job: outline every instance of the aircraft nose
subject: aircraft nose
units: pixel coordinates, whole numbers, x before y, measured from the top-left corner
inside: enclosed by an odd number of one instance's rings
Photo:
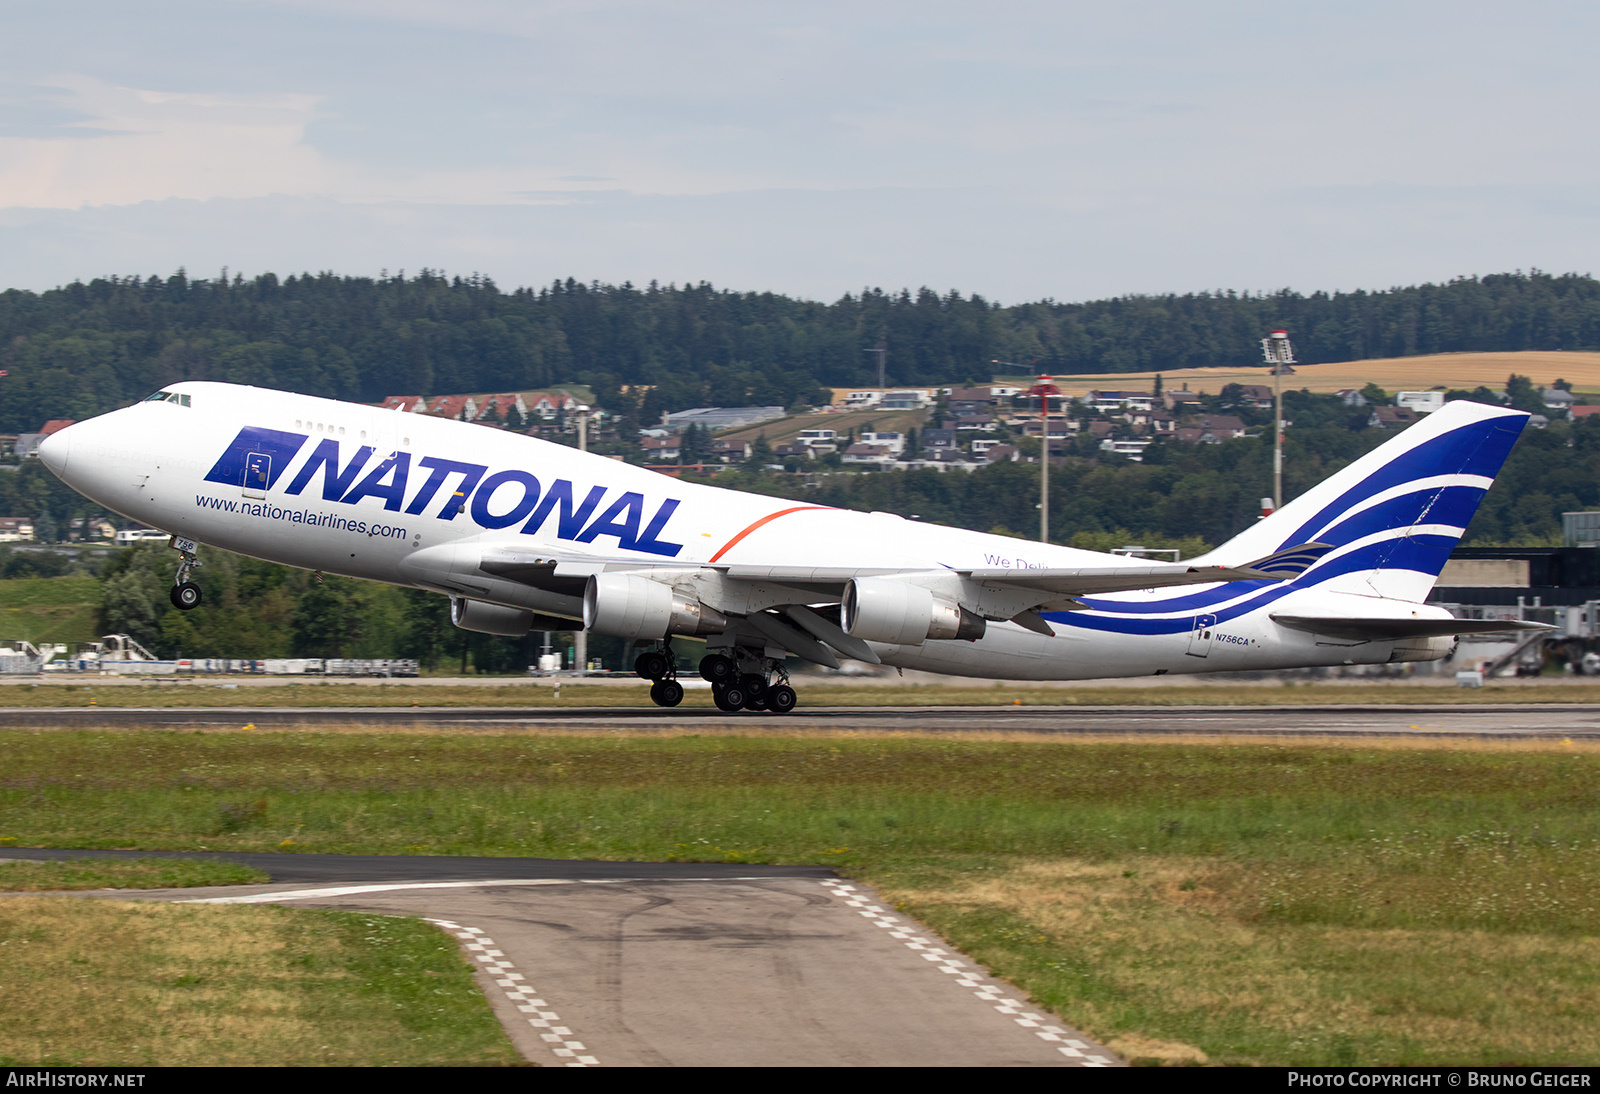
[[[70,434],[73,428],[67,427],[45,438],[37,448],[39,458],[57,477],[65,479],[71,448]]]

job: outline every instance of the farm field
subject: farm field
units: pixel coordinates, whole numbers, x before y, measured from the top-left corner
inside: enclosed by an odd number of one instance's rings
[[[1361,388],[1371,381],[1392,394],[1398,390],[1426,390],[1436,387],[1470,390],[1482,385],[1500,391],[1511,373],[1528,376],[1536,386],[1548,386],[1559,377],[1568,381],[1577,393],[1600,393],[1600,352],[1525,351],[1500,353],[1458,353],[1295,366],[1294,376],[1285,377],[1285,388],[1322,393]],[[1271,384],[1271,375],[1263,368],[1158,370],[1167,390],[1186,386],[1194,392],[1215,393],[1228,383]],[[1149,389],[1157,372],[1126,373],[1056,376],[1056,382],[1067,395],[1080,396],[1095,388]],[[1032,378],[1012,377],[1009,382],[1032,382]]]
[[[956,741],[917,737],[580,736],[530,732],[471,735],[144,730],[114,732],[0,731],[0,845],[529,856],[585,859],[822,863],[863,881],[1070,1023],[1139,1062],[1286,1065],[1600,1063],[1600,947],[1595,946],[1595,894],[1600,891],[1600,747],[1581,742],[1467,743]]]

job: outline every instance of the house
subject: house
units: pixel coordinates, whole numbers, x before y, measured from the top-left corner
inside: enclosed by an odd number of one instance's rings
[[[1372,408],[1372,413],[1369,419],[1369,427],[1394,428],[1403,428],[1413,423],[1419,419],[1419,415],[1414,411],[1404,407],[1385,407],[1381,406]]]
[[[436,397],[429,402],[428,409],[422,412],[430,416],[466,421],[474,421],[478,416],[478,402],[472,395],[446,395]]]
[[[646,436],[641,439],[640,447],[644,450],[647,460],[658,461],[676,461],[681,453],[681,440],[679,435],[669,434],[662,436]]]
[[[1368,399],[1357,389],[1341,389],[1334,394],[1346,405],[1353,408],[1359,408],[1368,406]]]
[[[1163,392],[1162,399],[1165,408],[1170,412],[1185,413],[1191,410],[1199,410],[1202,404],[1200,394],[1186,390],[1177,391],[1167,390]]]
[[[32,540],[34,536],[34,525],[31,518],[21,517],[0,517],[0,542],[14,542]]]
[[[861,443],[887,446],[891,454],[897,458],[903,453],[906,441],[906,436],[898,432],[869,432],[862,432],[858,438]]]
[[[1249,405],[1258,409],[1265,409],[1272,408],[1275,403],[1274,387],[1265,385],[1239,385],[1241,399]]]
[[[1153,409],[1154,397],[1152,393],[1144,391],[1110,390],[1090,390],[1085,402],[1093,409],[1102,413],[1114,413],[1126,406],[1131,409],[1147,411]]]
[[[427,401],[425,397],[418,395],[410,395],[406,396],[387,396],[380,405],[381,409],[410,413],[425,413],[427,409]]]
[[[1134,462],[1141,462],[1145,450],[1152,442],[1148,439],[1129,439],[1123,440],[1108,438],[1100,443],[1100,450],[1123,456]]]
[[[474,420],[480,422],[511,423],[514,413],[519,420],[526,422],[528,415],[528,407],[521,394],[517,393],[482,395],[478,408],[478,412]]]
[[[563,391],[548,392],[542,391],[521,393],[525,418],[534,417],[545,422],[554,421],[560,414],[575,412],[581,404],[569,394]]]
[[[1218,439],[1228,439],[1246,436],[1246,428],[1242,420],[1234,415],[1222,415],[1198,415],[1196,423],[1203,433],[1209,433]]]
[[[1445,402],[1444,391],[1398,391],[1395,396],[1395,406],[1413,410],[1420,415],[1432,413],[1442,408]]]
[[[818,428],[802,430],[798,435],[795,443],[810,448],[825,446],[827,451],[832,451],[836,449],[837,434],[835,430]]]
[[[858,443],[850,446],[843,452],[842,459],[845,463],[874,465],[885,468],[894,461],[895,457],[887,444],[874,444]]]

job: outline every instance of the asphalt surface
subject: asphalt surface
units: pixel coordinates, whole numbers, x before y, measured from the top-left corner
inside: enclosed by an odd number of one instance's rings
[[[1586,704],[1496,704],[1468,705],[1418,703],[1392,706],[1163,706],[895,707],[799,709],[787,715],[743,712],[731,714],[700,708],[273,708],[263,707],[189,708],[61,707],[0,709],[0,728],[67,728],[117,725],[237,728],[248,723],[261,728],[312,728],[358,724],[441,731],[488,732],[536,728],[603,731],[759,730],[985,732],[1051,735],[1217,735],[1363,736],[1381,735],[1502,738],[1547,737],[1600,740],[1600,707]]]
[[[274,877],[271,885],[83,894],[119,898],[329,907],[426,917],[460,940],[491,1005],[517,1048],[534,1063],[572,1066],[1112,1066],[1121,1062],[1112,1052],[1028,1005],[1025,998],[861,887],[821,867],[592,862],[499,858],[404,857],[166,852],[164,856],[224,859],[255,865]],[[103,852],[6,849],[6,857],[38,860],[107,855]]]

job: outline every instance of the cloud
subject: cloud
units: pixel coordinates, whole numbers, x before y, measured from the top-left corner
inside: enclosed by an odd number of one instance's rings
[[[83,76],[64,76],[52,87],[39,89],[36,100],[51,102],[58,120],[51,132],[0,137],[0,190],[9,206],[57,208],[124,204],[175,197],[204,198],[243,196],[314,187],[321,171],[317,156],[302,144],[303,131],[317,110],[314,97],[287,93],[267,95],[181,94],[115,86]],[[65,126],[79,130],[64,138],[59,130]],[[73,139],[90,132],[99,140]]]

